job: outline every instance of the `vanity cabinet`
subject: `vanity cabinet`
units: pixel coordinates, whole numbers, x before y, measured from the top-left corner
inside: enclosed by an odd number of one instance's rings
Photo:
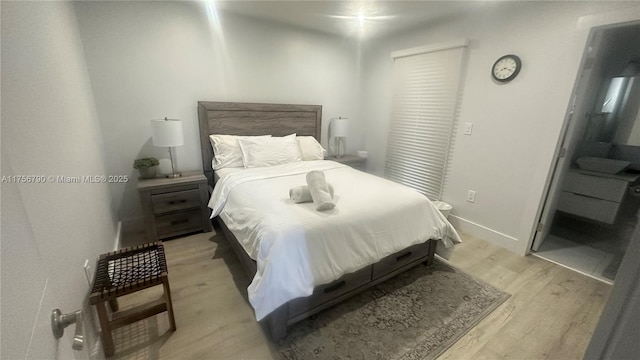
[[[618,211],[623,200],[629,183],[632,179],[628,176],[622,175],[613,175],[589,171],[575,169],[571,169],[568,173],[558,203],[558,210],[586,218],[609,224],[614,224]]]

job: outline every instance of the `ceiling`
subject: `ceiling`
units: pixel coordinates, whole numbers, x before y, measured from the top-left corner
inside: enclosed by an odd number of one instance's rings
[[[215,5],[218,10],[253,17],[326,33],[353,38],[375,38],[406,30],[419,25],[467,12],[473,11],[488,2],[477,0],[475,1],[216,1]]]

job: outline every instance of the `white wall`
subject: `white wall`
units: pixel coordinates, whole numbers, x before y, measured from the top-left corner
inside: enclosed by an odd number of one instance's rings
[[[472,136],[462,135],[460,125],[456,130],[443,200],[453,204],[452,222],[460,229],[480,236],[521,254],[525,254],[537,218],[537,214],[579,66],[589,29],[577,23],[581,16],[623,8],[631,14],[640,14],[637,2],[594,2],[487,2],[481,11],[392,36],[369,44],[364,54],[363,87],[363,118],[366,122],[361,130],[366,133],[366,147],[369,152],[369,170],[383,174],[386,140],[390,107],[393,63],[389,55],[392,51],[464,38],[471,40],[458,124],[474,123]],[[499,85],[491,80],[490,69],[496,58],[509,53],[520,55],[524,65],[518,77],[509,84]],[[476,190],[476,203],[466,202],[466,190]]]
[[[133,159],[142,156],[166,157],[166,151],[151,146],[149,120],[166,116],[185,121],[185,146],[177,148],[178,166],[181,171],[201,169],[197,124],[196,101],[201,100],[274,102],[322,104],[325,123],[323,142],[327,143],[326,128],[329,118],[340,115],[352,118],[348,152],[363,148],[370,152],[369,169],[379,174],[383,172],[386,136],[390,111],[392,64],[390,51],[466,37],[471,40],[459,119],[459,123],[474,122],[474,136],[455,135],[448,178],[443,199],[454,205],[453,220],[461,229],[473,232],[519,253],[525,253],[533,228],[589,29],[578,23],[581,16],[626,8],[629,13],[637,13],[638,5],[633,2],[488,2],[478,12],[457,18],[453,17],[408,32],[362,44],[331,36],[230,14],[209,17],[203,2],[79,2],[75,4],[104,142],[107,173],[138,176],[131,166]],[[139,200],[133,182],[111,185],[111,204],[118,217],[132,227],[141,224]],[[489,70],[496,58],[507,53],[516,53],[523,59],[524,67],[518,78],[506,85],[497,85],[490,79]],[[478,191],[475,204],[464,201],[467,189]]]
[[[101,137],[80,38],[72,4],[68,2],[1,2],[1,61],[2,175],[80,176],[105,174]],[[94,269],[98,254],[113,250],[115,235],[116,220],[110,208],[110,197],[106,184],[61,184],[48,179],[44,184],[2,184],[2,244],[2,303],[2,358],[73,358],[71,347],[73,327],[69,328],[61,341],[54,341],[51,329],[50,312],[57,307],[66,312],[82,309],[89,291],[83,268],[84,260],[89,258]],[[92,329],[85,326],[85,334],[91,339]],[[86,350],[82,357],[88,357]]]
[[[183,171],[202,169],[197,124],[197,100],[323,104],[323,144],[327,144],[326,130],[330,117],[346,116],[356,120],[359,113],[357,86],[356,52],[352,43],[339,38],[229,14],[220,15],[218,25],[208,17],[202,2],[78,2],[76,7],[105,147],[107,171],[113,174],[127,174],[137,177],[131,166],[135,158],[142,156],[168,157],[165,149],[154,148],[150,141],[150,119],[165,117],[178,118],[184,122],[185,146],[177,148],[178,169]],[[137,192],[134,181],[124,185],[112,185],[112,204],[119,218],[131,228],[142,222]],[[350,151],[360,148],[360,137],[354,137],[349,144]]]

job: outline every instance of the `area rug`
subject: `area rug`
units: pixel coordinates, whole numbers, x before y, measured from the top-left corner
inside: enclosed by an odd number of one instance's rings
[[[326,310],[290,327],[288,336],[276,344],[281,357],[287,359],[434,359],[505,301],[510,295],[483,282],[437,259],[431,267],[420,265],[372,288],[344,302]]]

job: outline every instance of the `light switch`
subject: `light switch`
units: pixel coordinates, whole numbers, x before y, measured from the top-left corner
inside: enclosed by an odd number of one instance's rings
[[[473,124],[474,123],[465,123],[464,126],[464,135],[470,135],[472,134]]]

